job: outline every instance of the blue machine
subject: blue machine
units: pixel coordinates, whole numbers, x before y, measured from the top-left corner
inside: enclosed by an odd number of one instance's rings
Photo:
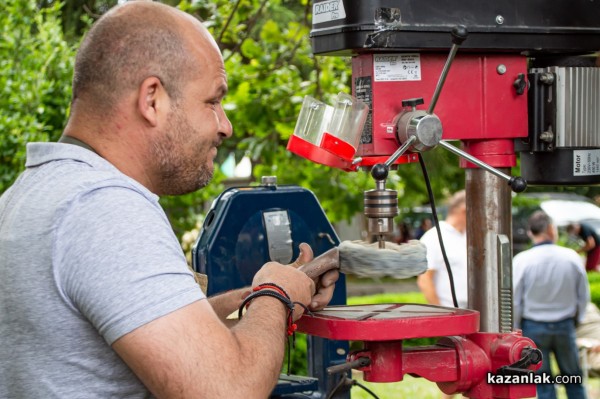
[[[312,192],[297,186],[277,186],[275,177],[263,177],[263,185],[254,187],[238,187],[227,189],[216,199],[207,215],[198,239],[193,249],[193,266],[195,271],[208,275],[208,296],[229,290],[251,285],[254,274],[267,262],[272,261],[288,264],[299,256],[299,243],[307,242],[317,256],[339,244],[339,240],[317,199]],[[279,382],[272,394],[271,398],[323,398],[336,385],[338,376],[328,376],[326,369],[331,366],[343,363],[350,347],[346,341],[334,341],[308,336],[308,347],[307,360],[309,377],[282,374]],[[345,276],[339,275],[331,305],[342,305],[346,303]],[[334,394],[333,398],[342,399],[351,397],[347,391]]]

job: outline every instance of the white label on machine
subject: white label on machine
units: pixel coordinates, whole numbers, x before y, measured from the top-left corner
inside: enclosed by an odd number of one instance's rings
[[[600,150],[573,150],[573,176],[579,176],[600,175]]]
[[[269,252],[270,260],[285,264],[289,263],[292,259],[293,253],[290,220],[287,210],[276,210],[272,211],[267,211],[263,212],[264,225],[266,230],[268,250]]]
[[[327,22],[346,18],[345,8],[342,0],[328,0],[323,2],[313,3],[313,14],[312,23],[315,24]]]
[[[407,54],[380,54],[374,56],[374,77],[375,81],[421,81],[421,75],[420,54],[416,53],[409,53]]]

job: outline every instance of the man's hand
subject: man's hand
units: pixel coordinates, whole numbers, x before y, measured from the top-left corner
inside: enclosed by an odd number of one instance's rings
[[[333,295],[336,281],[339,279],[339,273],[337,269],[326,272],[322,275],[316,285],[316,293],[312,298],[309,306],[310,310],[316,311],[321,310],[329,303]],[[297,268],[313,259],[313,252],[310,246],[305,243],[300,243],[300,255],[291,265]]]
[[[315,293],[315,282],[304,273],[292,267],[275,262],[269,262],[263,265],[255,275],[253,279],[252,287],[256,287],[261,284],[272,283],[282,288],[289,296],[291,301],[300,303],[307,307],[311,304],[311,299]],[[296,305],[294,313],[294,320],[297,320],[303,313],[304,309],[300,306]]]

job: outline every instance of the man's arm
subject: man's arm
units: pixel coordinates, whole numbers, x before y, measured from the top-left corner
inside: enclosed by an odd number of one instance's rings
[[[283,358],[286,335],[286,308],[279,300],[271,297],[259,297],[253,300],[244,317],[231,330],[223,324],[208,301],[198,301],[148,323],[115,341],[113,348],[130,367],[154,395],[159,398],[266,398],[272,390],[278,378]],[[255,279],[254,287],[261,282],[273,282],[285,288],[292,300],[308,304],[311,299],[310,290],[314,287],[305,274],[294,269],[271,263],[264,266],[260,277]]]
[[[595,248],[597,244],[596,243],[595,239],[590,234],[585,240],[585,242],[582,248],[581,247],[581,251],[586,252],[588,252]]]
[[[587,274],[583,271],[585,266],[580,265],[576,268],[577,276],[577,310],[576,321],[578,325],[584,320],[587,305],[590,301],[591,298],[589,284],[587,277]]]
[[[209,297],[208,300],[214,311],[219,318],[219,319],[224,320],[232,313],[238,310],[243,301],[251,292],[251,287],[245,287],[239,289],[233,290]]]
[[[425,298],[429,304],[438,305],[440,304],[435,288],[434,281],[435,270],[429,269],[424,273],[418,276],[417,280],[417,284],[420,289],[425,297]]]

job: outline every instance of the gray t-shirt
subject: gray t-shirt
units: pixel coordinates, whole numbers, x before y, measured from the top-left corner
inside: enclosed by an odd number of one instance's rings
[[[156,196],[93,152],[71,144],[49,143],[30,143],[27,148],[27,168],[14,185],[0,197],[0,398],[141,398],[152,396],[110,346],[120,337],[153,320],[205,297],[194,280],[178,242]]]

